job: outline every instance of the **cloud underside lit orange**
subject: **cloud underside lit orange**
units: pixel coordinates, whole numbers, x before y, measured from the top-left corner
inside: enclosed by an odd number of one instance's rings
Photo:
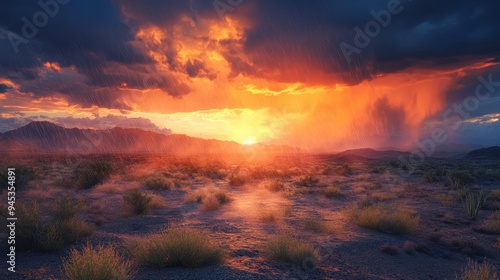
[[[291,50],[291,56],[282,62],[281,71],[265,73],[236,72],[228,57],[263,71],[269,70],[255,62],[256,53],[246,53],[241,42],[244,28],[254,23],[226,16],[225,20],[207,20],[195,23],[189,18],[181,18],[179,24],[163,28],[156,26],[144,26],[136,31],[134,44],[136,48],[144,50],[155,63],[155,73],[164,74],[188,86],[190,93],[179,96],[173,96],[161,88],[135,89],[124,83],[118,88],[112,89],[129,109],[121,110],[92,106],[84,107],[76,105],[57,92],[49,96],[35,98],[17,91],[18,85],[9,80],[0,81],[13,89],[0,95],[0,99],[8,99],[1,117],[11,117],[14,113],[52,118],[71,117],[75,118],[117,115],[148,118],[160,128],[169,128],[175,133],[187,134],[196,137],[230,140],[248,144],[259,142],[291,145],[307,150],[337,151],[348,148],[374,146],[407,146],[419,136],[422,124],[428,118],[442,111],[446,105],[445,94],[456,87],[456,79],[479,68],[491,66],[490,61],[474,61],[469,64],[449,69],[429,69],[414,67],[392,73],[382,74],[351,85],[344,82],[340,77],[342,73],[310,72],[315,66]],[[78,70],[73,67],[63,67],[55,63],[45,62],[40,78],[49,80],[55,75],[64,75],[79,80]],[[166,54],[171,47],[177,51],[176,64]],[[175,68],[175,64],[191,66],[186,72]],[[232,48],[226,47],[225,42],[231,41]]]

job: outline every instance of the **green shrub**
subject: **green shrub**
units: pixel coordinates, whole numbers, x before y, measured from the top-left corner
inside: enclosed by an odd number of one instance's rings
[[[106,280],[110,279],[123,280],[132,278],[132,264],[119,255],[113,247],[105,247],[101,245],[95,246],[87,244],[80,253],[77,249],[72,249],[70,255],[63,263],[63,274],[65,279],[72,280],[84,280],[88,279],[97,280]]]
[[[125,204],[133,213],[138,214],[147,214],[150,212],[151,208],[152,197],[142,193],[139,189],[132,189],[123,195],[123,200]]]
[[[318,254],[315,250],[313,246],[307,243],[292,236],[288,233],[282,233],[275,236],[266,244],[265,253],[272,259],[285,262],[291,263],[302,266],[305,269],[315,268],[320,260],[320,258]]]
[[[465,171],[448,171],[446,175],[451,186],[456,187],[465,186],[471,184],[474,180],[474,179],[471,174]]]
[[[480,209],[482,208],[486,201],[487,197],[487,193],[482,190],[472,190],[468,189],[462,196],[462,201],[467,214],[470,219],[474,220],[477,216]]]
[[[417,213],[402,206],[396,207],[381,206],[381,205],[376,204],[374,205],[361,208],[357,206],[351,210],[351,214],[353,221],[361,227],[394,234],[406,234],[413,233],[419,225],[419,217]]]
[[[57,227],[55,223],[50,223],[39,228],[39,230],[33,235],[34,241],[34,247],[37,251],[46,252],[53,252],[59,250],[65,246],[65,242],[63,234],[59,232]]]
[[[497,273],[493,265],[485,261],[481,264],[480,264],[473,260],[469,260],[467,266],[462,272],[460,276],[457,276],[457,279],[464,280],[497,280]]]
[[[32,248],[35,247],[36,241],[36,236],[42,232],[43,225],[39,205],[35,203],[28,205],[18,203],[16,208],[17,212],[16,213],[18,219],[16,225],[16,238],[18,242],[20,247]]]
[[[34,203],[28,206],[20,203],[17,207],[17,215],[18,217],[16,237],[21,248],[31,248],[38,251],[47,252],[57,251],[68,244],[76,242],[92,234],[94,229],[88,224],[72,215],[57,219],[47,220],[43,220],[41,214],[38,204]]]
[[[114,169],[111,163],[104,161],[99,161],[95,162],[84,163],[79,165],[76,170],[77,183],[80,189],[87,189],[91,188],[96,185],[101,183],[109,177],[113,173]]]
[[[72,219],[76,217],[81,211],[83,206],[83,202],[79,200],[76,201],[71,199],[70,195],[64,195],[57,200],[55,204],[51,208],[51,213],[55,220],[64,221]]]
[[[126,245],[132,256],[139,262],[150,266],[159,268],[176,266],[195,267],[222,262],[224,257],[224,253],[222,249],[208,238],[206,233],[193,229],[185,227],[167,229],[167,233],[160,233],[150,234],[141,238],[137,238],[129,240]]]

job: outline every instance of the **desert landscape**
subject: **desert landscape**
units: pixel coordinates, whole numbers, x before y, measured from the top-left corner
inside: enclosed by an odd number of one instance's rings
[[[500,262],[500,162],[498,158],[499,146],[488,149],[477,150],[455,159],[432,158],[417,166],[410,175],[407,167],[393,155],[397,151],[352,150],[337,154],[274,153],[257,151],[234,154],[199,154],[195,156],[159,154],[89,154],[70,157],[66,154],[8,154],[1,160],[2,184],[6,184],[8,167],[15,167],[15,211],[18,218],[16,226],[16,279],[339,279],[493,279]],[[490,275],[490,278],[459,278],[468,273]],[[2,250],[7,251],[8,232],[3,228]],[[82,277],[82,272],[91,275],[98,270],[101,278]],[[32,123],[20,131],[47,124]],[[7,188],[3,185],[2,199],[7,202]],[[15,132],[1,135],[3,140],[14,137]],[[8,207],[3,205],[2,215],[8,218]],[[43,137],[37,135],[38,142],[43,143]]]
[[[401,280],[500,280],[500,9],[500,0],[429,0],[168,0],[5,0],[0,2],[0,199],[0,279],[73,280],[235,280],[239,279],[300,280],[318,279]]]

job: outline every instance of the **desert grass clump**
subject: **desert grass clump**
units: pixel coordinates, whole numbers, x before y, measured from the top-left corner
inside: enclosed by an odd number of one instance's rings
[[[340,188],[331,186],[325,189],[324,192],[325,197],[330,198],[334,198],[343,197],[344,195]]]
[[[51,208],[51,214],[53,219],[52,224],[49,224],[49,234],[53,227],[63,241],[63,245],[76,242],[85,237],[92,235],[94,231],[93,227],[82,220],[78,218],[78,216],[82,210],[83,206],[83,202],[80,200],[74,200],[68,195],[64,195],[56,201],[56,203]]]
[[[320,219],[314,218],[307,218],[303,220],[302,224],[305,230],[314,231],[312,232],[321,233],[334,233],[335,231],[334,227],[330,224]]]
[[[456,188],[461,186],[465,186],[470,184],[474,182],[474,179],[470,173],[462,170],[458,171],[450,171],[446,173],[446,176],[451,186]]]
[[[215,196],[211,195],[209,195],[204,198],[202,202],[202,206],[203,210],[208,211],[213,211],[217,210],[221,207],[221,203],[220,202]]]
[[[393,207],[383,206],[376,204],[371,206],[365,207],[354,206],[351,210],[351,216],[354,222],[361,227],[394,234],[409,234],[415,232],[419,223],[419,215],[415,212],[403,206]]]
[[[148,195],[143,193],[138,189],[132,189],[124,194],[123,197],[123,201],[126,207],[128,207],[133,213],[138,214],[147,214],[150,212],[151,208],[152,197]]]
[[[72,200],[70,196],[66,194],[59,198],[56,202],[51,208],[51,213],[55,220],[63,221],[72,219],[76,217],[81,211],[83,207],[83,202],[80,200]]]
[[[80,189],[88,189],[93,187],[96,185],[101,183],[109,177],[113,173],[114,169],[111,163],[106,161],[98,161],[94,162],[83,163],[78,166],[75,171],[77,179],[77,183]]]
[[[245,176],[241,175],[231,175],[228,182],[229,185],[235,187],[240,187],[245,185],[247,181],[247,179]]]
[[[138,262],[153,267],[160,268],[177,266],[190,267],[198,267],[209,264],[221,263],[224,258],[224,251],[208,237],[207,239],[207,234],[201,231],[187,227],[180,227],[176,228],[169,228],[166,232],[150,234],[141,238],[137,238],[127,241],[126,246],[131,254]]]
[[[471,220],[475,220],[478,214],[480,209],[484,206],[485,203],[487,198],[487,194],[485,191],[481,190],[472,190],[468,189],[463,195],[462,198],[462,202],[467,215]]]
[[[340,164],[334,171],[335,174],[346,177],[352,174],[353,172],[352,168],[347,164],[343,163],[345,164]]]
[[[168,190],[172,189],[174,185],[172,181],[160,176],[154,176],[147,179],[144,184],[146,189],[151,190],[159,191],[164,190]]]
[[[477,262],[469,259],[466,267],[462,271],[460,276],[457,276],[457,279],[462,280],[497,280],[497,273],[493,265],[485,261],[480,264]]]
[[[201,204],[204,210],[209,211],[214,211],[220,208],[224,204],[226,204],[232,200],[227,190],[220,188],[201,188],[187,195],[184,199],[188,202],[197,202]]]
[[[310,175],[309,175],[302,178],[298,181],[295,183],[299,186],[310,188],[311,187],[316,187],[320,180]]]
[[[275,181],[267,185],[266,186],[267,189],[274,192],[279,192],[284,190],[285,189],[285,185],[281,182],[279,181]]]
[[[68,244],[76,242],[91,235],[94,231],[93,227],[76,217],[80,210],[75,211],[68,215],[63,215],[59,210],[66,207],[67,199],[64,197],[58,200],[52,210],[53,215],[52,219],[42,219],[42,215],[38,204],[34,203],[30,205],[19,204],[17,208],[18,221],[17,226],[17,239],[22,248],[30,248],[44,252],[51,252],[59,250]]]
[[[101,245],[93,246],[88,244],[80,251],[72,248],[70,255],[63,263],[63,269],[62,273],[65,279],[72,280],[81,280],[86,279],[99,280],[118,279],[123,280],[128,279],[132,279],[133,271],[131,262],[127,261],[112,247],[105,247]]]
[[[272,259],[284,262],[286,262],[298,265],[305,269],[310,269],[316,267],[320,260],[319,255],[315,249],[314,246],[299,239],[294,237],[289,233],[282,233],[275,236],[268,241],[265,248],[266,255]]]
[[[25,247],[30,248],[35,246],[36,242],[36,236],[41,230],[43,226],[40,209],[38,204],[34,203],[29,205],[21,204],[17,204],[17,212],[16,212],[18,220],[16,224],[16,238],[21,247]]]

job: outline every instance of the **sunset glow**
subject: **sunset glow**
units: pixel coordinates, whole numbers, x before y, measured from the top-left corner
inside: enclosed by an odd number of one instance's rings
[[[500,67],[495,55],[466,54],[436,63],[429,58],[415,59],[412,53],[402,53],[397,60],[386,59],[382,48],[377,58],[378,45],[372,45],[375,56],[366,50],[366,59],[348,64],[338,45],[353,27],[343,29],[339,26],[319,25],[306,31],[288,27],[277,21],[274,30],[267,26],[262,16],[267,4],[250,2],[241,4],[232,12],[226,12],[222,18],[209,8],[185,10],[179,6],[176,14],[167,20],[150,15],[152,11],[126,1],[116,1],[114,19],[128,32],[121,40],[109,53],[91,60],[92,50],[65,57],[64,51],[50,56],[34,55],[29,63],[6,66],[0,76],[3,121],[0,128],[3,132],[34,120],[46,120],[68,127],[94,127],[100,118],[145,119],[157,128],[201,138],[225,140],[248,144],[259,142],[270,144],[284,144],[316,151],[336,151],[349,148],[390,146],[403,148],[414,145],[418,137],[425,137],[426,127],[440,120],[446,109],[474,92],[475,77],[497,72]],[[34,51],[42,43],[37,41],[21,47],[21,55]],[[468,118],[494,113],[485,105]],[[27,71],[37,79],[22,78]],[[88,62],[82,63],[78,58],[87,55]],[[498,96],[489,100],[498,105]],[[58,24],[63,24],[63,18],[55,18]],[[457,143],[463,140],[454,132]],[[380,36],[388,37],[390,30]],[[310,20],[303,14],[305,23]],[[403,50],[402,46],[392,48]]]
[[[354,0],[40,0],[34,1],[0,0],[0,213],[7,225],[0,233],[0,245],[7,268],[0,271],[0,279],[202,279],[206,280],[345,279],[498,279],[500,261],[500,0]]]

